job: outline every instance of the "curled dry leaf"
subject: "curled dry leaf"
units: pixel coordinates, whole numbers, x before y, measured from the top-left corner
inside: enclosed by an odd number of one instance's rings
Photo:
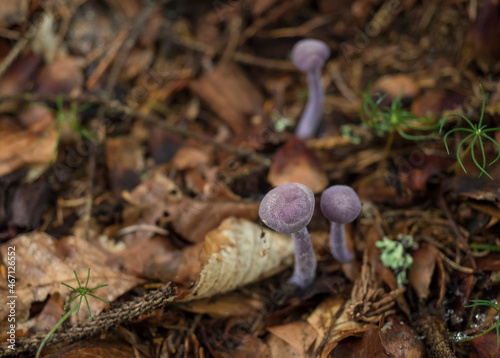
[[[347,315],[345,307],[346,301],[340,298],[329,298],[320,304],[306,320],[318,333],[318,338],[316,341],[316,349],[326,336],[327,341],[320,354],[321,357],[328,357],[331,352],[338,344],[342,340],[347,337],[361,333],[376,326],[369,324],[360,323],[350,320]]]
[[[295,136],[291,136],[288,140],[276,153],[268,175],[268,181],[275,187],[288,183],[295,182],[303,184],[309,187],[314,193],[318,193],[325,189],[328,184],[328,178],[326,174],[323,170],[319,161],[312,151],[306,147],[302,141]]]
[[[135,277],[124,274],[111,266],[108,262],[112,256],[101,247],[77,237],[66,237],[61,240],[57,240],[46,234],[37,232],[19,236],[5,244],[0,246],[0,252],[3,262],[7,262],[9,247],[15,247],[16,259],[16,290],[17,298],[16,305],[17,329],[25,327],[32,302],[43,302],[49,294],[59,293],[66,302],[72,292],[60,283],[64,282],[73,287],[79,287],[72,270],[77,272],[80,282],[86,282],[88,268],[91,267],[90,288],[103,284],[109,285],[100,289],[95,293],[106,301],[111,302],[118,297],[138,284],[140,280]],[[107,306],[101,301],[93,299],[89,301],[91,311],[94,316]],[[2,332],[7,325],[8,306],[0,305],[0,325]],[[77,319],[87,319],[88,315],[80,314]]]
[[[293,261],[293,242],[289,237],[263,228],[256,224],[246,220],[230,217],[222,222],[220,226],[206,235],[199,258],[194,256],[192,265],[196,265],[200,262],[201,270],[198,281],[180,300],[185,302],[231,291],[237,288],[258,280],[272,275],[291,265]],[[262,229],[266,235],[261,238]]]
[[[413,254],[413,263],[409,271],[408,279],[411,285],[416,292],[418,297],[421,299],[427,299],[430,292],[430,286],[437,262],[439,260],[438,251],[434,246],[424,244]]]

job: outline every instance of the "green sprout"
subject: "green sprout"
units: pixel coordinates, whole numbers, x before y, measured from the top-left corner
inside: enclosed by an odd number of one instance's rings
[[[487,165],[493,165],[500,157],[500,145],[490,136],[486,133],[500,130],[500,128],[491,128],[485,129],[488,125],[482,125],[485,110],[486,98],[484,91],[480,83],[479,85],[483,98],[480,118],[478,124],[474,125],[468,118],[461,114],[450,114],[444,117],[440,124],[440,134],[446,119],[450,116],[458,116],[467,122],[471,128],[454,128],[446,133],[443,139],[448,155],[449,153],[449,148],[446,141],[449,135],[457,131],[461,131],[469,133],[459,144],[456,152],[457,160],[465,173],[467,172],[462,162],[462,158],[470,151],[474,164],[480,169],[480,173],[478,177],[480,177],[483,173],[491,179],[493,179],[485,169],[486,165],[486,157],[484,149],[483,139],[486,141],[490,141],[495,144],[498,150],[498,156],[491,162]],[[474,149],[476,142],[479,142],[480,150],[481,150],[482,164],[477,161]],[[460,151],[463,145],[472,137],[472,140],[464,151],[460,155]]]
[[[461,342],[467,342],[485,335],[494,329],[496,329],[497,341],[497,347],[500,347],[500,318],[496,318],[496,322],[490,326],[487,330],[475,336],[470,337],[462,338],[457,341]],[[484,306],[492,308],[496,311],[498,317],[500,314],[500,306],[493,302],[486,300],[469,300],[473,303],[471,305],[465,306],[466,308]]]
[[[440,122],[435,122],[432,117],[426,117],[418,118],[411,112],[403,109],[402,98],[402,94],[396,97],[392,102],[390,106],[380,107],[387,95],[382,96],[374,100],[368,89],[363,95],[359,113],[362,122],[374,130],[380,135],[387,133],[390,135],[386,149],[387,153],[393,140],[395,133],[408,140],[412,140],[416,141],[430,139],[437,135],[437,133],[433,133],[422,135],[412,135],[407,133],[408,130],[421,131],[433,131],[439,128]]]
[[[61,324],[67,320],[71,315],[72,313],[76,311],[76,315],[78,315],[82,301],[84,298],[86,303],[89,315],[89,318],[91,318],[91,313],[89,304],[86,296],[89,295],[107,304],[110,304],[101,298],[94,295],[91,292],[103,287],[108,286],[107,284],[97,286],[93,288],[88,288],[88,284],[90,276],[90,269],[89,267],[88,272],[87,280],[84,287],[82,287],[79,280],[75,269],[74,274],[78,283],[79,288],[74,288],[64,283],[60,283],[67,287],[78,294],[70,300],[64,307],[64,310],[68,309],[71,304],[79,297],[80,297],[78,304],[75,305],[67,312],[64,315],[54,326],[44,338],[36,354],[36,358],[39,357],[45,345],[55,332]]]
[[[391,240],[387,237],[384,237],[382,241],[377,241],[375,246],[381,250],[381,261],[384,266],[391,268],[396,275],[398,286],[401,287],[408,282],[407,279],[407,271],[411,266],[413,262],[412,256],[406,251],[410,249],[416,249],[418,246],[411,235],[407,235],[399,234],[396,240]]]
[[[472,249],[479,250],[485,250],[489,251],[500,252],[500,248],[499,246],[483,244],[471,244],[468,246]]]
[[[77,115],[90,107],[89,103],[83,105],[79,107],[77,106],[76,102],[73,102],[69,110],[65,109],[63,105],[63,95],[58,95],[56,102],[56,109],[49,109],[55,115],[55,123],[49,127],[48,131],[51,131],[54,125],[57,127],[57,136],[54,151],[54,158],[57,153],[59,147],[62,134],[64,130],[64,125],[68,126],[71,131],[77,134],[81,137],[90,141],[94,141],[97,139],[95,135],[81,124],[78,120]],[[39,141],[43,139],[44,138],[40,138]]]

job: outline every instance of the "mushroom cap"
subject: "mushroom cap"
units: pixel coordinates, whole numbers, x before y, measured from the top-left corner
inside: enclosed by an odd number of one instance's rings
[[[263,222],[269,227],[280,233],[291,234],[305,228],[310,221],[314,212],[315,200],[314,195],[310,188],[300,183],[288,183],[277,187],[268,192],[261,202],[259,209],[259,215]]]
[[[330,51],[327,45],[322,41],[314,39],[304,39],[297,42],[293,47],[291,56],[293,62],[295,66],[303,72],[310,72],[318,68],[321,68],[330,55]]]
[[[321,198],[320,205],[323,215],[331,221],[342,224],[345,224],[351,222],[357,218],[361,210],[361,203],[359,198],[355,191],[351,187],[343,185],[336,185],[330,187],[323,192]]]

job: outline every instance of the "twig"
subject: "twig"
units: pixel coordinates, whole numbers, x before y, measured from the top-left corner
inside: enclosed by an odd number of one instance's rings
[[[176,292],[170,283],[147,295],[134,301],[126,303],[118,307],[102,313],[96,317],[78,325],[73,326],[64,332],[54,334],[49,342],[52,345],[63,343],[69,344],[83,339],[92,337],[118,326],[126,322],[132,321],[145,314],[161,308],[166,305],[175,301],[176,297]],[[44,338],[46,334],[39,334],[32,337],[20,339],[17,343],[15,352],[4,347],[0,347],[0,358],[7,357],[13,357],[25,353],[31,353],[36,351],[39,345]]]
[[[0,78],[7,69],[22,51],[26,47],[30,40],[34,37],[37,32],[37,24],[33,23],[18,41],[16,44],[3,60],[0,64]]]
[[[96,105],[102,104],[111,112],[115,115],[120,113],[141,119],[146,123],[158,126],[174,133],[178,134],[183,137],[190,138],[213,146],[219,149],[247,159],[251,161],[266,167],[270,166],[271,160],[264,156],[249,150],[243,150],[221,142],[216,142],[211,138],[201,134],[185,129],[179,128],[164,121],[158,116],[154,114],[142,114],[116,100],[107,100],[95,96],[87,95],[80,95],[77,97],[63,94],[53,95],[47,95],[32,93],[20,94],[0,97],[0,103],[4,101],[17,101],[32,102],[41,101],[56,102],[59,97],[64,101],[76,101],[82,103],[90,103]]]

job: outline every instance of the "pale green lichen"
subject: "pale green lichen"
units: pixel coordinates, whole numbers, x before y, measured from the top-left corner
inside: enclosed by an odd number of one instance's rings
[[[384,266],[391,268],[396,275],[397,281],[399,287],[404,286],[407,282],[407,271],[411,266],[413,262],[413,258],[407,251],[411,249],[416,249],[418,246],[411,235],[407,235],[399,234],[396,240],[391,240],[387,237],[384,237],[382,241],[377,241],[375,246],[381,250],[381,255],[380,259]]]

